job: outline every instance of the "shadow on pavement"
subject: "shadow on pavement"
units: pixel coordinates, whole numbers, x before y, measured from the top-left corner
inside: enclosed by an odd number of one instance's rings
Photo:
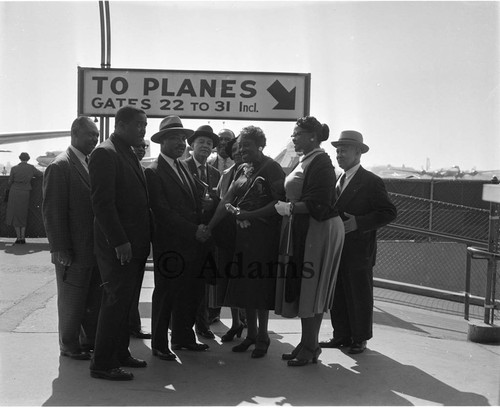
[[[16,244],[10,243],[0,242],[0,250],[7,254],[18,255],[23,255],[36,253],[44,251],[49,251],[49,243],[32,243],[28,242],[25,244]]]
[[[387,312],[386,311],[378,310],[375,307],[373,315],[373,323],[391,327],[404,329],[418,332],[423,333],[428,333],[417,326]]]
[[[199,353],[184,351],[178,353],[181,362],[167,362],[152,358],[150,348],[142,341],[133,341],[134,356],[146,359],[149,365],[143,369],[131,369],[137,377],[133,381],[119,382],[92,379],[89,375],[88,363],[59,358],[59,377],[53,380],[52,394],[43,405],[48,406],[104,405],[111,406],[233,406],[241,404],[288,405],[298,406],[309,405],[321,406],[344,405],[378,405],[397,406],[428,405],[481,406],[488,405],[487,399],[481,395],[458,391],[416,367],[402,364],[377,352],[369,350],[355,358],[338,350],[325,350],[320,358],[319,364],[302,367],[287,367],[280,357],[283,352],[289,352],[292,345],[280,342],[281,336],[273,334],[269,354],[263,359],[250,359],[250,352],[239,354],[231,352],[232,343],[220,345],[210,341],[210,351]]]

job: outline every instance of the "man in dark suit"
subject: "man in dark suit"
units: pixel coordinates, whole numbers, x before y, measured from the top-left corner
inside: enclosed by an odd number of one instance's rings
[[[213,215],[220,200],[217,192],[217,188],[220,178],[220,172],[215,168],[206,162],[213,148],[218,147],[219,141],[219,137],[214,133],[212,128],[208,125],[201,125],[187,140],[192,149],[192,156],[185,160],[189,170],[198,186],[198,193],[202,200],[202,223],[208,224]],[[197,334],[208,339],[214,339],[215,335],[210,329],[210,322],[214,317],[219,315],[220,308],[208,308],[208,300],[209,292],[212,291],[212,297],[215,298],[215,288],[207,285],[204,293],[199,303],[195,327]],[[215,258],[215,247],[213,247],[211,252],[214,260]]]
[[[79,360],[90,360],[89,352],[94,346],[101,294],[100,285],[101,281],[94,252],[93,231],[93,214],[90,197],[90,182],[87,163],[87,157],[97,144],[99,133],[97,128],[90,118],[82,116],[74,120],[71,129],[71,145],[48,166],[44,174],[43,185],[43,202],[42,209],[43,219],[50,247],[52,261],[55,265],[58,297],[57,302],[60,355]]]
[[[141,292],[144,274],[144,270],[140,277],[134,294],[134,298],[132,303],[130,312],[129,317],[129,329],[130,335],[136,338],[143,339],[151,339],[151,333],[145,332],[142,329],[140,313],[139,308],[140,294]],[[132,146],[132,149],[135,154],[140,162],[144,157],[149,146],[149,144],[143,139],[138,146]],[[141,166],[144,168],[141,162]]]
[[[337,197],[336,207],[344,222],[346,236],[342,253],[332,308],[330,312],[334,337],[329,342],[320,342],[320,346],[326,348],[339,348],[343,346],[350,346],[349,353],[354,354],[362,353],[366,348],[367,341],[372,337],[373,315],[373,267],[375,263],[377,247],[376,230],[394,220],[397,215],[396,208],[389,199],[385,186],[381,178],[361,167],[360,162],[361,155],[370,149],[364,142],[361,133],[354,131],[343,131],[338,141],[331,143],[336,148],[338,165],[344,170],[336,185]]]
[[[151,137],[151,141],[160,144],[161,152],[158,158],[145,170],[155,222],[153,242],[154,275],[155,285],[152,302],[152,354],[163,360],[175,360],[176,356],[169,350],[168,331],[171,320],[172,336],[172,349],[177,350],[185,349],[193,351],[202,351],[207,349],[209,345],[197,343],[193,327],[195,322],[197,306],[205,284],[201,271],[206,255],[205,241],[209,238],[206,226],[202,224],[202,205],[195,182],[185,163],[178,160],[183,154],[186,146],[185,142],[187,137],[193,134],[192,130],[184,128],[179,117],[171,115],[162,120],[159,131]]]
[[[134,107],[126,106],[119,109],[115,118],[115,132],[93,151],[89,163],[89,169],[91,184],[91,197],[94,214],[95,251],[103,283],[103,296],[98,325],[94,356],[90,368],[92,377],[113,380],[132,380],[133,374],[123,370],[119,367],[145,367],[147,362],[132,357],[129,350],[128,318],[135,291],[150,251],[150,213],[146,180],[141,166],[131,147],[139,144],[144,137],[147,124],[146,113]]]

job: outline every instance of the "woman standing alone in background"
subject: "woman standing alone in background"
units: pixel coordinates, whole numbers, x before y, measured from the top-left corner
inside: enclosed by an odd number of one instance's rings
[[[25,244],[25,236],[30,198],[30,192],[32,188],[31,183],[32,178],[37,177],[42,177],[43,173],[27,162],[31,159],[28,153],[24,152],[19,155],[20,163],[11,168],[10,177],[8,182],[9,194],[6,217],[6,225],[12,225],[15,229],[17,238],[14,244]]]

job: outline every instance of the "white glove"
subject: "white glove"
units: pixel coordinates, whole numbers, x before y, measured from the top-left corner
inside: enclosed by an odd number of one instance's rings
[[[290,216],[291,214],[291,205],[293,205],[289,202],[278,201],[274,206],[278,214],[282,216]]]

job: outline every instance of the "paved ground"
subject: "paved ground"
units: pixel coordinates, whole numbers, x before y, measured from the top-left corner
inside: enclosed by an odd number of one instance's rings
[[[293,405],[333,406],[386,405],[390,406],[425,405],[500,405],[500,345],[484,345],[467,341],[468,323],[457,313],[443,312],[443,308],[435,307],[436,312],[422,305],[436,304],[436,300],[420,301],[417,306],[410,306],[401,300],[400,293],[376,289],[374,338],[369,342],[367,352],[354,357],[340,350],[324,349],[319,364],[298,368],[287,367],[280,357],[283,352],[289,352],[298,341],[301,321],[271,315],[270,327],[272,343],[267,356],[259,360],[251,359],[249,353],[239,354],[231,352],[232,343],[220,343],[220,336],[226,332],[230,322],[228,310],[223,309],[223,320],[211,327],[218,337],[208,343],[211,350],[201,353],[178,351],[179,362],[163,362],[151,356],[150,341],[133,339],[130,345],[133,355],[147,360],[149,365],[144,369],[132,369],[136,377],[134,381],[117,383],[94,379],[89,376],[88,363],[59,357],[57,341],[56,289],[53,268],[49,261],[48,246],[44,239],[31,240],[26,246],[11,246],[12,239],[0,239],[0,337],[1,363],[0,404],[4,406],[77,406],[87,405],[178,406]],[[141,311],[145,328],[150,324],[150,302],[153,283],[152,273],[147,271],[141,297]],[[327,315],[320,332],[325,340],[332,334]]]

